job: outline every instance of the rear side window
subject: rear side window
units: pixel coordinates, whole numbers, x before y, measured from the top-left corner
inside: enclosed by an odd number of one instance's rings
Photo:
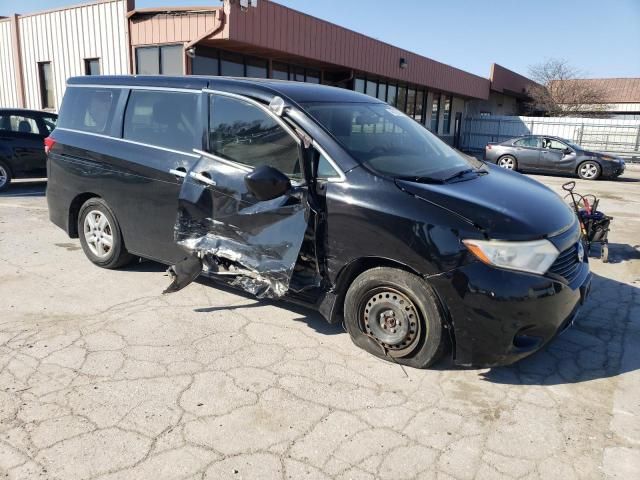
[[[86,132],[102,134],[109,134],[113,115],[119,92],[119,90],[112,89],[108,89],[69,87],[65,94],[58,122],[58,127],[72,129]]]
[[[0,131],[9,131],[17,133],[34,134],[38,135],[39,131],[35,119],[19,115],[0,115]]]
[[[159,91],[132,90],[127,105],[124,121],[124,127],[123,138],[150,145],[163,147],[190,152],[196,145],[198,110],[197,102],[198,98],[197,94],[190,93]]]
[[[528,137],[516,141],[515,140],[514,145],[524,147],[531,147],[535,148],[539,147],[539,139],[535,137]]]
[[[301,172],[298,157],[298,144],[292,137],[275,119],[258,107],[248,102],[241,100],[218,95],[211,95],[209,131],[211,153],[227,159],[253,167],[268,165],[278,169],[285,174],[294,177],[301,176]]]

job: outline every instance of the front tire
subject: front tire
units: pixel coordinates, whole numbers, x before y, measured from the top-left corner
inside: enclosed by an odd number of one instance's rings
[[[517,171],[517,162],[516,158],[510,155],[504,155],[498,159],[497,164],[498,166],[507,170]]]
[[[579,165],[577,171],[578,175],[581,179],[590,180],[594,180],[598,179],[601,175],[601,169],[600,165],[596,162],[592,161],[586,161]]]
[[[108,269],[115,269],[130,263],[135,257],[128,253],[125,247],[119,225],[112,211],[104,200],[97,198],[92,198],[85,202],[80,210],[78,218],[78,230],[82,249],[89,260],[96,265]]]
[[[7,164],[1,161],[0,162],[0,191],[3,191],[9,188],[12,178],[11,171]]]
[[[443,353],[445,344],[443,336],[444,315],[435,294],[426,282],[418,276],[402,270],[386,267],[378,267],[363,272],[351,284],[346,295],[344,309],[345,326],[353,342],[359,347],[380,358],[400,364],[416,368],[427,368],[439,359]]]

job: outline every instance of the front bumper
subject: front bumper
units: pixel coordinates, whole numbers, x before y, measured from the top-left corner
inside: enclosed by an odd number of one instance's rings
[[[457,365],[485,367],[511,364],[539,350],[556,335],[572,323],[589,292],[591,279],[588,263],[581,263],[579,271],[570,284],[548,277],[497,269],[479,262],[475,262],[430,280],[449,311],[454,332],[455,346],[454,361]]]

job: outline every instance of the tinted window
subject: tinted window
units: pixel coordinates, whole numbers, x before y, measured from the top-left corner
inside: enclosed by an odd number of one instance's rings
[[[277,121],[261,109],[250,103],[240,100],[212,94],[210,109],[210,152],[221,157],[254,167],[264,165],[269,165],[277,168],[287,175],[297,176],[301,174],[298,158],[298,144],[280,125]]]
[[[451,96],[445,98],[443,118],[443,134],[449,134],[450,132],[451,108],[452,100]]]
[[[61,127],[83,131],[102,134],[109,134],[111,119],[119,92],[118,90],[71,87],[66,89],[58,124]]]
[[[199,54],[195,56],[192,60],[192,73],[195,75],[219,75],[219,62],[217,56],[217,52],[214,52],[215,56],[203,55]]]
[[[0,115],[0,131],[9,131],[19,133],[27,133],[38,134],[39,132],[35,119],[28,117],[17,115]]]
[[[288,65],[275,62],[273,62],[272,67],[272,78],[276,79],[285,80],[289,80],[288,69]]]
[[[242,77],[245,75],[244,64],[244,60],[243,56],[238,54],[227,52],[221,52],[220,59],[221,75],[226,76]]]
[[[254,78],[267,78],[267,61],[258,59],[247,58],[246,63],[246,76]]]
[[[432,101],[431,110],[431,128],[430,128],[432,132],[437,133],[439,124],[440,104],[440,95],[435,95]]]
[[[189,152],[197,145],[196,138],[198,111],[196,94],[175,92],[161,92],[137,90],[133,90],[130,94],[125,113],[123,138],[147,144]]]
[[[527,137],[518,140],[514,142],[514,145],[519,146],[528,147],[532,147],[534,148],[539,147],[539,142],[537,137]]]
[[[160,47],[160,73],[164,75],[183,75],[183,47],[180,45],[171,45],[169,46],[164,46]]]

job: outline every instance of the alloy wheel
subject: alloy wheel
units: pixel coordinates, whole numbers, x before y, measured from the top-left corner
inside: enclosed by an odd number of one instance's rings
[[[597,165],[591,162],[588,162],[583,164],[580,168],[580,176],[583,178],[587,179],[591,179],[595,178],[598,174],[598,169]]]
[[[7,170],[1,164],[0,166],[0,189],[5,186],[9,178]]]
[[[92,210],[85,216],[84,223],[84,234],[87,245],[92,253],[99,258],[103,259],[111,253],[113,246],[113,233],[112,228],[105,214],[98,210]]]
[[[509,157],[504,157],[499,160],[499,161],[498,165],[503,168],[511,170],[514,170],[515,166],[515,162],[513,158]]]
[[[387,351],[387,354],[393,357],[400,357],[405,356],[414,350],[420,338],[421,330],[421,319],[415,304],[404,294],[394,289],[387,287],[382,287],[372,290],[365,298],[360,307],[361,328],[368,336],[372,338]]]

